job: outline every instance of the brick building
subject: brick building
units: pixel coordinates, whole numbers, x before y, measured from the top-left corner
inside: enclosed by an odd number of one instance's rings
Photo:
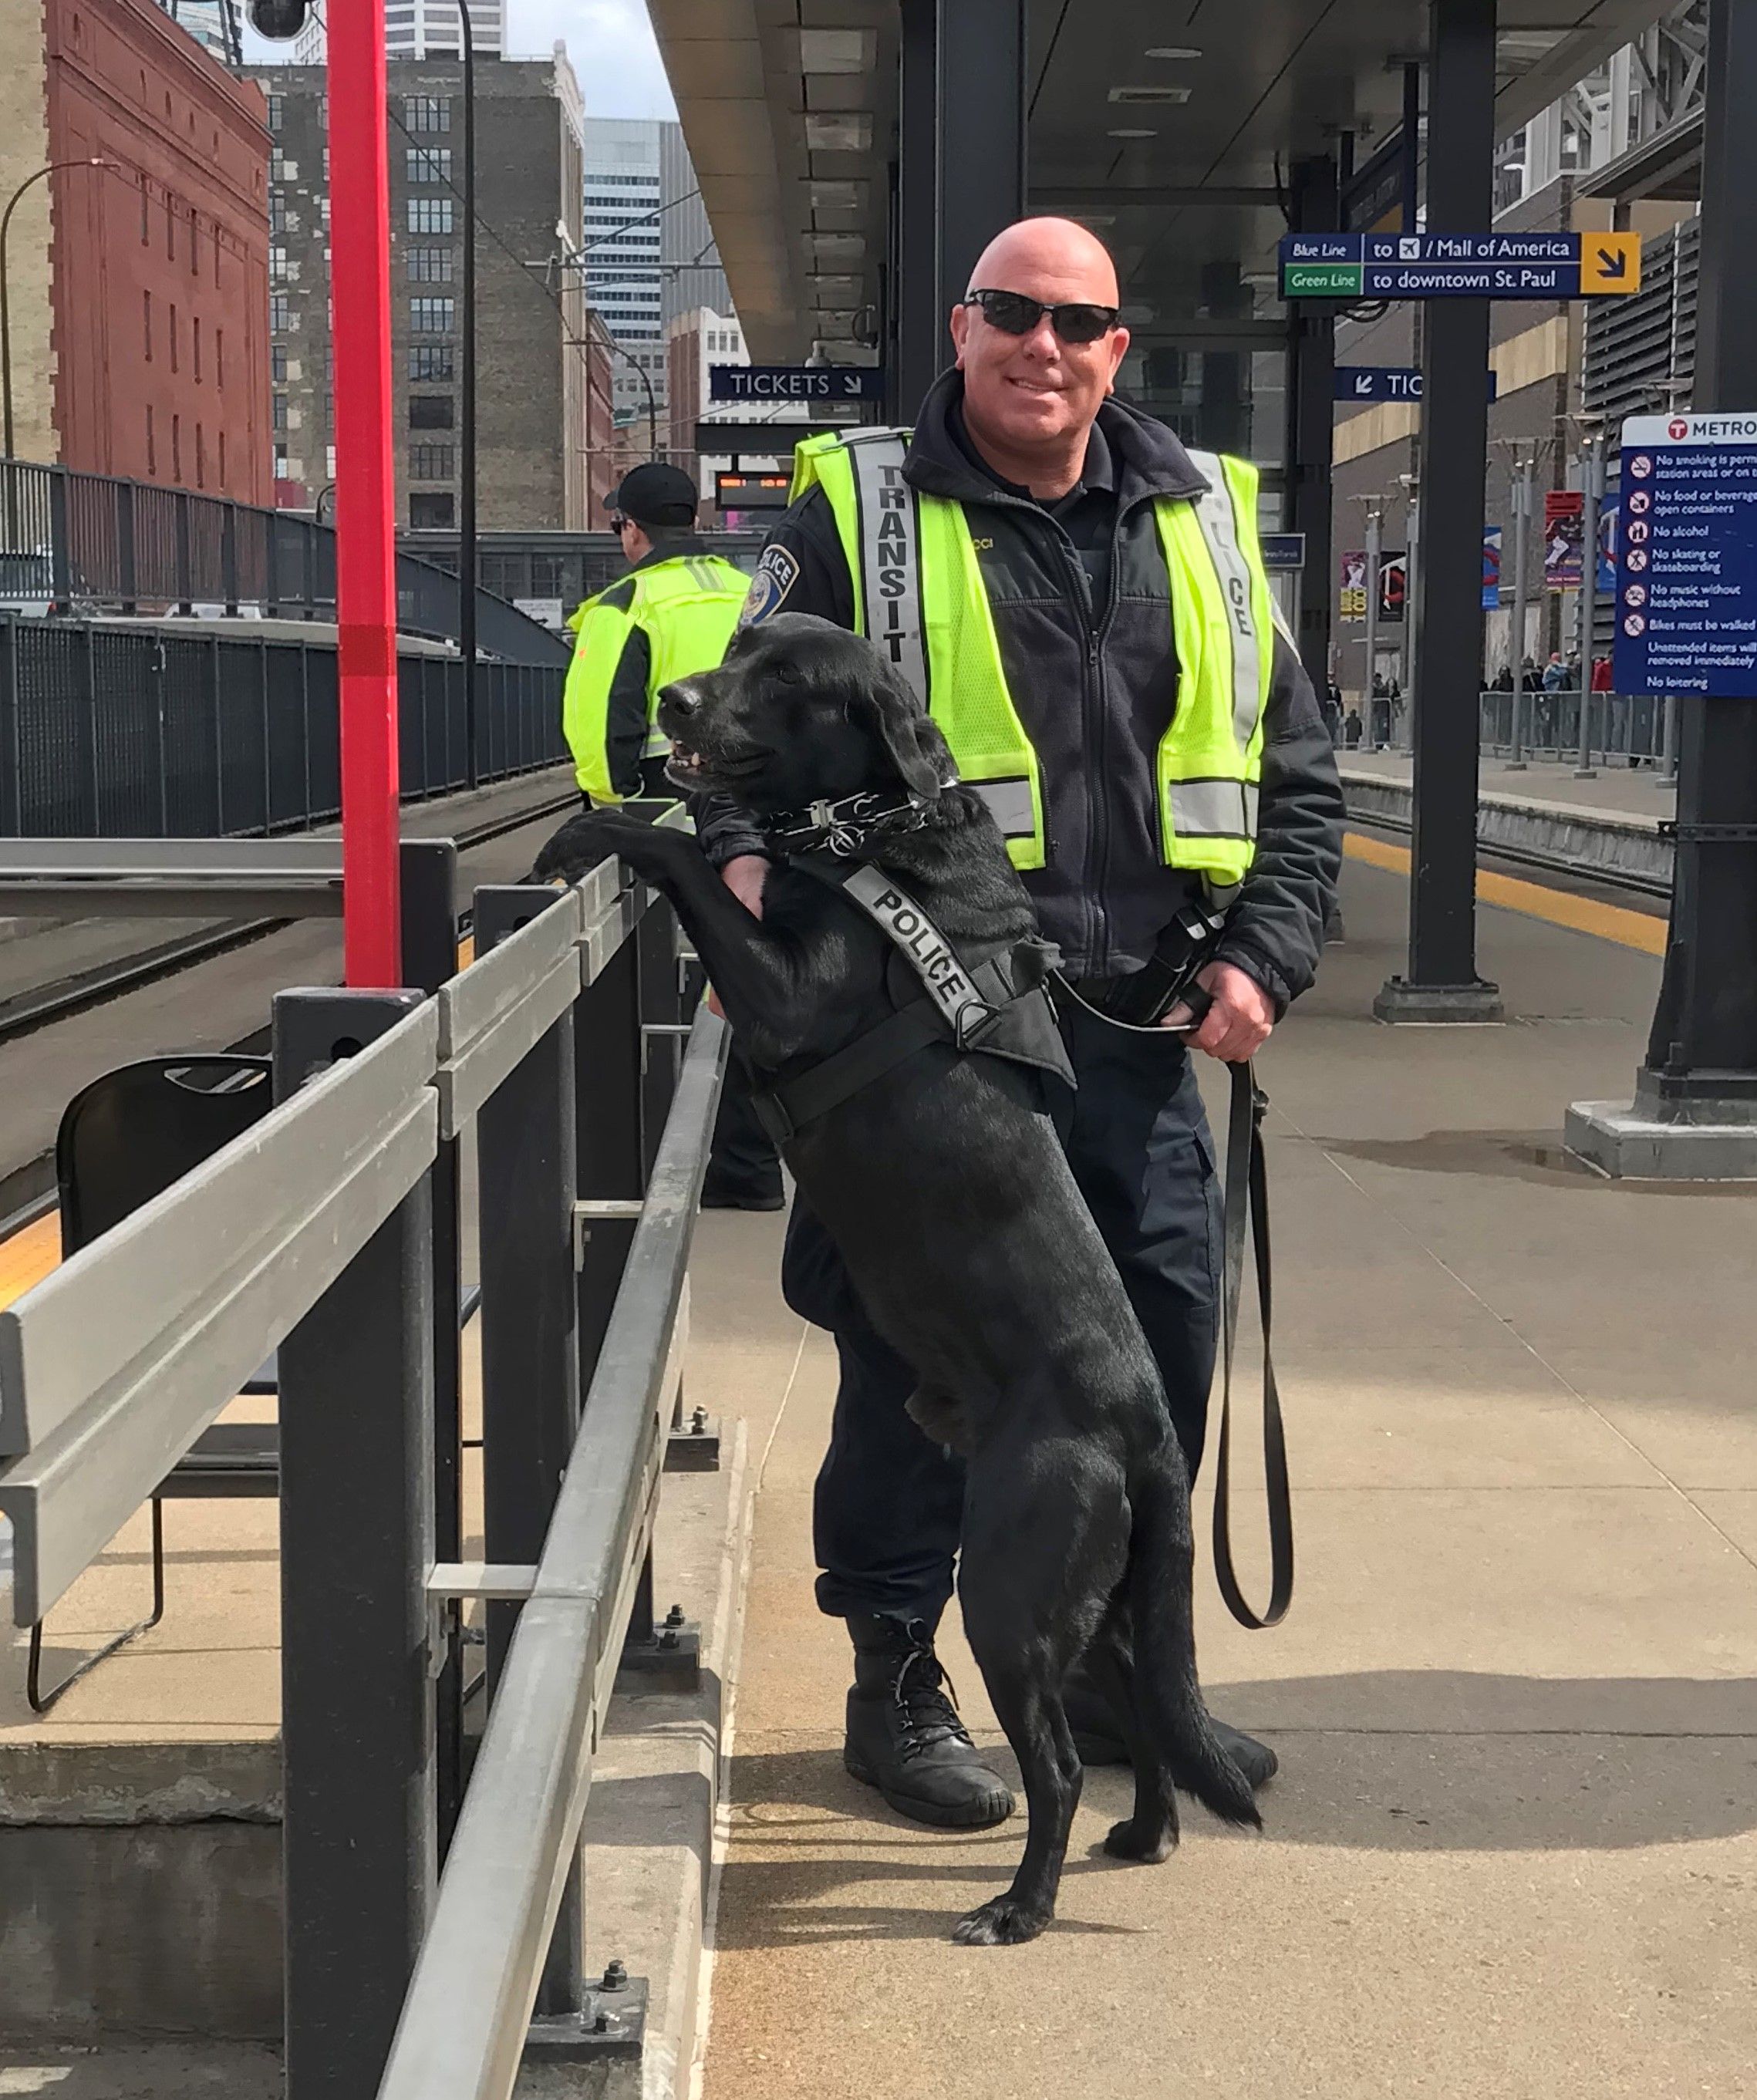
[[[587,408],[594,386],[580,274],[562,266],[581,240],[582,112],[577,83],[560,48],[549,60],[477,60],[478,518],[482,529],[581,526],[587,522]],[[456,60],[438,58],[389,64],[392,315],[398,518],[410,527],[448,528],[457,523],[462,253],[462,71]],[[268,307],[276,468],[286,500],[314,502],[334,477],[326,77],[323,67],[296,64],[249,68],[266,96],[272,145]],[[594,408],[602,445],[605,409]]]
[[[12,219],[8,254],[15,449],[20,456],[261,503],[271,495],[267,337],[267,138],[260,93],[230,74],[152,0],[15,0],[0,8],[0,205],[44,164],[104,159],[110,165],[64,167],[27,191]]]

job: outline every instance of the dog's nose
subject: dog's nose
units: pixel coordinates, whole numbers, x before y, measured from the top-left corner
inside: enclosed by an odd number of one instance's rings
[[[696,711],[700,704],[699,697],[686,682],[678,682],[668,686],[661,697],[669,709],[677,717],[686,718]]]

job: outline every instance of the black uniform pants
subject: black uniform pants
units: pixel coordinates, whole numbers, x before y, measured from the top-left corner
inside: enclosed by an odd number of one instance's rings
[[[1201,1454],[1216,1344],[1221,1247],[1221,1198],[1215,1156],[1189,1055],[1176,1037],[1128,1035],[1076,1008],[1066,1028],[1078,1093],[1051,1081],[1055,1120],[1076,1180],[1112,1252],[1163,1378],[1170,1411],[1193,1476]],[[929,1441],[903,1411],[916,1381],[907,1365],[872,1328],[825,1227],[796,1198],[784,1258],[783,1291],[792,1309],[834,1334],[841,1370],[829,1447],[815,1485],[814,1531],[819,1608],[832,1616],[883,1612],[936,1623],[951,1593],[963,1498],[963,1462]]]

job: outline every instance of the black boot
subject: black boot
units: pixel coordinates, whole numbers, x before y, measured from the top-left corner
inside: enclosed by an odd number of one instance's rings
[[[847,1621],[855,1652],[856,1682],[848,1694],[845,1764],[852,1776],[878,1789],[891,1808],[917,1822],[947,1828],[983,1828],[1004,1821],[1013,1811],[1014,1798],[1003,1780],[982,1762],[957,1716],[925,1623],[881,1615],[851,1615]]]
[[[1086,1767],[1131,1762],[1120,1723],[1080,1664],[1076,1664],[1064,1683],[1064,1706],[1076,1749]],[[1211,1715],[1212,1724],[1221,1745],[1254,1791],[1260,1789],[1278,1770],[1278,1758],[1271,1748]]]

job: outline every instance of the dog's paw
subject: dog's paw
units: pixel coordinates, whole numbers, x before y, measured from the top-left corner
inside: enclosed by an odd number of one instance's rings
[[[975,1946],[1013,1945],[1024,1943],[1039,1936],[1050,1921],[1052,1912],[1022,1904],[1009,1895],[992,1899],[960,1920],[951,1936],[956,1943]]]
[[[1164,1825],[1143,1829],[1132,1818],[1113,1825],[1103,1842],[1103,1851],[1109,1855],[1121,1860],[1145,1864],[1161,1864],[1168,1857],[1178,1842],[1176,1829]]]
[[[571,818],[548,840],[539,853],[531,871],[532,880],[541,882],[560,880],[572,885],[602,862],[625,854],[630,843],[645,836],[649,827],[613,809],[587,810]]]

